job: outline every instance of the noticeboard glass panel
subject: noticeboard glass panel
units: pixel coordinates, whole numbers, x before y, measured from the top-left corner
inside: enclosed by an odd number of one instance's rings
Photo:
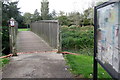
[[[107,64],[111,65],[113,69],[117,72],[119,72],[120,70],[119,71],[120,63],[120,57],[119,59],[120,55],[119,46],[118,47],[119,43],[119,41],[120,35],[119,37],[120,31],[119,32],[120,26],[120,24],[119,26],[120,22],[119,21],[120,15],[119,11],[120,3],[113,3],[115,4],[111,4],[98,9],[97,10],[97,59],[103,63],[101,64]]]

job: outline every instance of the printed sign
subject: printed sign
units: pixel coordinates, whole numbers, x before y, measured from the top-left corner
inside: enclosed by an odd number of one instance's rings
[[[10,26],[13,27],[15,26],[15,21],[13,20],[10,21]]]
[[[113,67],[112,68],[115,72],[119,73],[117,75],[117,77],[120,76],[119,74],[120,68],[120,46],[119,42],[120,34],[119,36],[120,32],[120,10],[119,12],[120,8],[120,2],[115,3],[111,4],[110,4],[103,7],[97,9],[97,58],[103,65],[103,67],[105,63],[105,65],[109,65]],[[109,66],[108,69],[109,71]]]

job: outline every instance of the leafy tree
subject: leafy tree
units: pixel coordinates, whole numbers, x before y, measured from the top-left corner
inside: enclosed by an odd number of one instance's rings
[[[84,11],[83,20],[84,25],[93,25],[93,19],[94,15],[93,17],[94,13],[93,8],[89,8]]]
[[[70,21],[70,24],[79,25],[80,25],[81,21],[81,17],[79,12],[73,12],[69,13],[69,16],[68,17]]]
[[[41,5],[41,14],[42,20],[48,20],[49,18],[49,4],[48,0],[42,0]]]
[[[59,21],[60,25],[69,25],[69,21],[67,16],[63,15],[64,16],[60,16],[57,18]]]
[[[34,12],[32,21],[36,21],[41,20],[40,14],[37,9],[34,11]]]
[[[65,14],[65,12],[64,11],[60,11],[59,16],[64,16]]]
[[[20,16],[20,13],[19,9],[21,9],[17,7],[18,2],[6,2],[8,3],[4,2],[3,1],[2,8],[2,14],[3,12],[2,17],[2,25],[7,25],[8,24],[7,21],[12,17],[17,21],[19,21],[18,17]]]
[[[51,14],[51,15],[54,20],[57,16],[57,14],[55,10],[53,10]]]
[[[28,27],[32,21],[33,16],[34,15],[28,12],[27,12],[23,15],[24,18],[24,22]]]
[[[0,1],[0,27],[2,24],[2,1]]]

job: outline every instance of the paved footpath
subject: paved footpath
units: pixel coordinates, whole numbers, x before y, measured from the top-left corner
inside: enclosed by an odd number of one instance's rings
[[[9,64],[4,67],[2,71],[3,71],[2,76],[4,78],[72,78],[73,76],[68,70],[68,66],[66,66],[66,63],[62,55],[63,54],[59,54],[54,52],[42,52],[40,53],[23,54],[19,54],[18,56],[12,57],[11,56],[11,60]],[[17,42],[18,52],[25,52],[34,51],[34,49],[40,51],[49,51],[53,49],[49,47],[43,40],[33,33],[29,31],[27,32],[26,30],[25,32],[23,31],[18,34]],[[32,45],[30,44],[28,43],[32,43]],[[30,51],[29,49],[30,47]]]
[[[17,49],[17,52],[25,52],[38,51],[51,51],[52,49],[44,40],[32,32],[30,31],[21,31],[18,33],[16,45]]]

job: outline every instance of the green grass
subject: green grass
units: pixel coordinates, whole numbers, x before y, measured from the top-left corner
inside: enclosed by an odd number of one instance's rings
[[[30,31],[29,27],[28,29],[26,28],[22,29],[18,29],[18,31]]]
[[[71,26],[69,27],[62,27],[61,29],[62,33],[61,31],[62,35],[62,49],[63,51],[67,51],[80,54],[79,56],[77,55],[78,56],[74,55],[65,55],[65,60],[66,58],[67,63],[70,67],[70,71],[77,76],[84,78],[93,78],[93,57],[94,41],[94,27],[92,26],[93,27],[88,26],[80,27],[75,27]],[[98,78],[111,78],[109,74],[99,65],[98,66]]]
[[[9,63],[10,59],[9,61],[9,58],[1,58],[0,61],[0,67],[4,67],[5,65]]]
[[[73,74],[78,75],[82,75],[83,77],[81,78],[93,78],[93,57],[91,56],[84,55],[80,54],[82,55],[65,55],[65,60],[66,58],[67,63],[70,67],[70,70]],[[99,65],[98,66],[98,78],[111,78],[109,74]]]

